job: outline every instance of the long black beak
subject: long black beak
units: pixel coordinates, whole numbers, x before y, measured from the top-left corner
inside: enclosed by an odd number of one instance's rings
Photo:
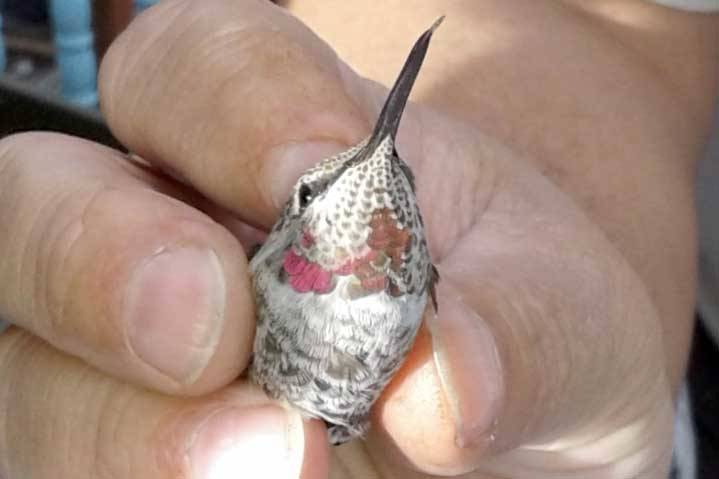
[[[412,49],[382,109],[375,127],[366,147],[365,151],[371,152],[376,150],[380,143],[389,135],[395,140],[400,120],[406,105],[408,98],[426,54],[432,34],[444,20],[444,15],[436,20],[432,26],[419,37]]]

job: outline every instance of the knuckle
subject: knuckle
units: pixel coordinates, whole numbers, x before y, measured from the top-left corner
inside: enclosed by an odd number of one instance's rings
[[[72,326],[68,327],[70,317],[80,320],[86,316],[78,307],[83,304],[74,294],[76,285],[86,283],[86,277],[91,271],[82,260],[88,256],[89,245],[86,239],[86,228],[80,210],[87,201],[88,193],[80,191],[62,191],[45,198],[37,206],[36,212],[30,220],[31,224],[22,254],[21,264],[25,266],[19,276],[30,283],[28,291],[32,296],[32,309],[28,312],[31,320],[44,321],[44,325],[38,325],[37,330],[45,330],[43,334],[59,338],[75,330]],[[90,192],[90,204],[95,194]]]
[[[87,315],[78,314],[77,307],[85,303],[73,294],[77,292],[75,285],[87,282],[84,277],[92,274],[92,269],[81,261],[89,256],[87,249],[92,242],[87,238],[84,211],[92,209],[103,187],[101,182],[93,181],[79,188],[60,180],[68,178],[68,173],[58,170],[58,174],[46,174],[48,169],[64,168],[62,164],[42,159],[66,141],[62,136],[42,133],[28,133],[5,138],[0,145],[0,222],[13,234],[0,236],[0,278],[6,286],[1,293],[0,311],[5,317],[54,342],[78,328],[68,325],[70,316],[75,321]],[[46,172],[39,175],[38,168]]]
[[[27,316],[28,308],[36,304],[22,299],[34,296],[34,283],[37,263],[34,252],[38,246],[37,240],[33,239],[36,230],[38,214],[35,207],[38,194],[33,194],[34,182],[32,177],[33,161],[36,154],[40,154],[37,146],[48,139],[49,133],[23,133],[10,136],[0,140],[0,223],[9,234],[0,235],[0,280],[4,286],[0,296],[3,300],[0,304],[0,312],[6,319],[15,320],[17,316]]]
[[[43,312],[50,334],[57,338],[77,339],[77,335],[92,336],[83,338],[93,343],[106,333],[101,325],[109,323],[106,317],[116,310],[107,301],[116,289],[113,284],[116,276],[111,269],[115,266],[117,254],[101,246],[104,241],[112,244],[111,240],[102,237],[108,233],[99,222],[103,215],[105,198],[113,192],[100,183],[87,188],[69,192],[46,205],[46,211],[37,228],[38,234],[37,243],[47,244],[31,254],[38,256],[40,265],[36,272],[37,283],[35,296],[44,306]]]
[[[66,193],[53,201],[48,201],[43,205],[44,213],[38,220],[39,224],[36,229],[38,236],[37,243],[46,242],[47,246],[39,248],[31,253],[37,256],[38,270],[35,276],[38,280],[36,298],[42,302],[50,333],[61,335],[69,318],[83,319],[84,315],[77,307],[83,303],[72,296],[76,285],[84,283],[83,278],[87,273],[87,268],[78,260],[87,255],[89,248],[86,239],[86,229],[84,220],[81,212],[84,204],[90,203],[97,193],[90,194],[90,200],[85,199],[86,194],[74,191]]]

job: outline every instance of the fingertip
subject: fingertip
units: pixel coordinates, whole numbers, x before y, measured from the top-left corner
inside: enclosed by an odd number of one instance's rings
[[[193,247],[183,247],[176,249],[162,251],[141,262],[132,274],[128,287],[124,309],[127,324],[130,349],[143,361],[183,384],[193,384],[206,368],[218,345],[226,313],[226,282],[224,273],[216,253],[212,250]]]
[[[436,315],[427,315],[428,330],[431,336],[435,364],[444,394],[456,425],[456,442],[459,447],[470,448],[481,443],[491,435],[499,414],[504,395],[504,382],[502,366],[495,339],[489,327],[479,315],[465,304],[459,294],[448,281],[441,281],[437,287],[437,292],[442,298],[442,310]]]
[[[303,444],[293,443],[293,421],[281,408],[274,406],[263,406],[251,408],[240,408],[230,407],[216,412],[201,422],[197,430],[190,437],[190,443],[187,451],[191,479],[216,479],[233,478],[240,474],[250,477],[298,477],[303,453]]]
[[[254,326],[254,308],[247,262],[240,243],[224,228],[200,212],[164,196],[154,194],[153,199],[123,195],[124,207],[137,211],[142,224],[126,229],[142,231],[142,235],[123,232],[124,238],[110,250],[122,249],[127,256],[113,259],[115,279],[122,299],[117,320],[126,331],[125,348],[131,356],[129,363],[118,364],[118,358],[104,357],[105,366],[114,372],[157,390],[173,394],[192,395],[204,394],[227,384],[236,378],[248,362],[251,351]],[[121,269],[127,269],[126,279],[122,280]],[[118,231],[118,227],[103,227],[107,231]],[[105,276],[110,271],[101,271],[98,278]]]
[[[200,421],[196,431],[190,435],[187,450],[190,475],[191,479],[215,479],[234,478],[240,475],[244,477],[255,477],[317,479],[325,479],[328,474],[328,460],[326,436],[323,425],[317,421],[304,420],[297,411],[275,405],[262,405],[251,407],[226,407],[215,412]]]
[[[69,286],[63,300],[68,303],[63,312],[78,326],[71,328],[71,322],[63,323],[64,328],[51,331],[53,344],[79,355],[95,366],[137,384],[167,393],[186,395],[204,394],[227,384],[237,377],[249,359],[254,328],[254,308],[247,265],[241,245],[228,231],[194,208],[155,191],[133,187],[102,191],[86,209],[83,218],[84,232],[75,243],[72,256],[64,261],[73,276],[62,281]]]
[[[0,434],[0,475],[7,473],[9,477],[68,477],[83,479],[100,476],[115,477],[138,477],[150,479],[173,477],[192,479],[217,479],[241,477],[294,478],[321,479],[326,470],[321,431],[314,424],[303,420],[298,412],[270,402],[255,385],[240,382],[204,398],[181,398],[160,394],[113,379],[73,357],[62,354],[39,339],[18,328],[0,336],[0,375],[14,386],[4,391],[3,401],[8,407],[0,408],[0,421],[4,434]]]
[[[304,420],[304,438],[305,444],[304,457],[300,479],[326,479],[329,475],[329,448],[327,440],[327,430],[325,424],[318,420]]]
[[[329,142],[345,146],[356,143],[368,130],[367,119],[337,68],[337,58],[333,51],[297,19],[268,3],[215,1],[197,2],[162,2],[154,11],[133,22],[111,47],[102,63],[99,82],[102,108],[108,124],[117,138],[156,167],[181,178],[210,200],[256,226],[270,226],[286,197],[290,181],[297,177],[293,172],[285,174],[266,161],[276,146]],[[312,165],[323,158],[328,150],[324,149],[310,158]],[[310,163],[289,161],[283,165],[301,164],[305,169]],[[306,155],[289,154],[289,160],[295,160]]]
[[[160,359],[159,364],[167,365],[179,372],[165,391],[179,394],[196,396],[211,392],[235,380],[246,367],[251,356],[254,333],[254,301],[246,256],[238,241],[222,227],[213,223],[211,228],[219,230],[203,244],[209,249],[201,251],[207,261],[202,268],[191,268],[185,271],[188,277],[169,279],[160,286],[179,284],[179,289],[189,306],[166,292],[154,298],[159,302],[158,308],[176,311],[176,315],[166,313],[156,321],[161,323],[159,327],[167,330],[163,341],[169,351],[176,351],[176,361],[156,355]],[[189,341],[182,341],[178,331],[171,328],[177,321],[184,322],[189,329]],[[206,278],[204,291],[197,287],[202,276]],[[190,306],[202,303],[202,308],[193,310]],[[177,369],[179,364],[183,364],[184,368]],[[203,301],[201,293],[206,293]]]
[[[399,467],[409,467],[427,474],[446,475],[460,475],[474,470],[485,455],[485,443],[477,442],[464,449],[456,443],[458,428],[452,409],[452,405],[445,392],[434,358],[432,339],[427,328],[421,327],[413,348],[403,366],[383,394],[373,411],[376,427],[370,430],[368,445]]]

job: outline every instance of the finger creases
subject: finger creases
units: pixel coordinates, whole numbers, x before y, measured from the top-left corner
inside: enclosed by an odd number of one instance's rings
[[[450,250],[439,265],[441,279],[437,287],[439,310],[425,314],[426,330],[420,334],[409,357],[374,409],[377,427],[367,446],[373,460],[387,467],[411,467],[430,474],[453,475],[474,471],[488,478],[509,477],[566,478],[656,477],[650,473],[665,469],[671,456],[672,397],[665,365],[657,311],[639,277],[601,234],[555,190],[537,188],[545,180],[517,175],[496,191],[491,206],[484,211],[480,229],[473,228]]]
[[[366,447],[373,462],[394,470],[412,469],[441,476],[475,473],[488,478],[521,477],[556,478],[559,470],[566,478],[657,477],[658,471],[665,471],[671,454],[672,402],[667,380],[651,333],[632,338],[627,328],[621,337],[614,337],[600,325],[586,325],[583,321],[627,320],[626,314],[647,314],[640,305],[620,313],[615,305],[609,305],[611,318],[601,318],[598,310],[582,318],[578,309],[541,311],[553,304],[542,304],[519,278],[505,278],[500,270],[492,268],[488,279],[473,278],[470,282],[479,288],[468,295],[462,284],[444,271],[439,290],[439,317],[424,319],[430,327],[421,329],[411,353],[376,405],[372,429]],[[554,298],[566,307],[576,298]]]
[[[79,479],[104,477],[161,479],[168,478],[216,479],[242,477],[311,478],[326,478],[327,462],[326,432],[321,424],[303,421],[299,414],[268,402],[263,393],[251,385],[237,384],[201,399],[175,398],[132,386],[106,376],[78,360],[59,352],[31,335],[16,328],[0,336],[0,405],[0,476],[43,478],[71,477]]]
[[[230,382],[244,366],[250,353],[253,326],[252,302],[244,252],[235,238],[203,213],[163,193],[163,180],[130,164],[117,152],[85,141],[52,134],[27,134],[6,138],[0,145],[0,223],[10,234],[0,235],[0,284],[0,317],[34,333],[58,348],[116,376],[165,392],[198,394]]]
[[[305,167],[323,158],[289,153],[278,159],[270,152],[305,143],[316,145],[325,142],[334,145],[354,145],[368,130],[367,121],[348,95],[340,75],[336,55],[308,29],[295,19],[269,2],[216,0],[204,1],[180,0],[159,5],[132,23],[113,45],[104,59],[99,78],[102,108],[114,134],[131,149],[168,172],[190,183],[208,197],[256,225],[269,226],[276,215],[276,202],[271,197],[272,183],[289,183],[285,176],[298,174],[302,169],[286,165],[301,161]]]

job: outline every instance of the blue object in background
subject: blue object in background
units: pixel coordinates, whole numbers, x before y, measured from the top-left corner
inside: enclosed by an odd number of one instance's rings
[[[135,8],[135,12],[138,13],[147,8],[157,3],[157,0],[135,0],[134,2]]]
[[[0,73],[4,72],[6,65],[6,55],[2,32],[2,11],[0,11]]]
[[[70,102],[83,106],[95,106],[97,102],[97,91],[96,86],[97,64],[94,50],[93,35],[91,28],[91,7],[90,0],[49,0],[50,14],[54,32],[54,40],[57,51],[56,58],[60,73],[62,96]]]

